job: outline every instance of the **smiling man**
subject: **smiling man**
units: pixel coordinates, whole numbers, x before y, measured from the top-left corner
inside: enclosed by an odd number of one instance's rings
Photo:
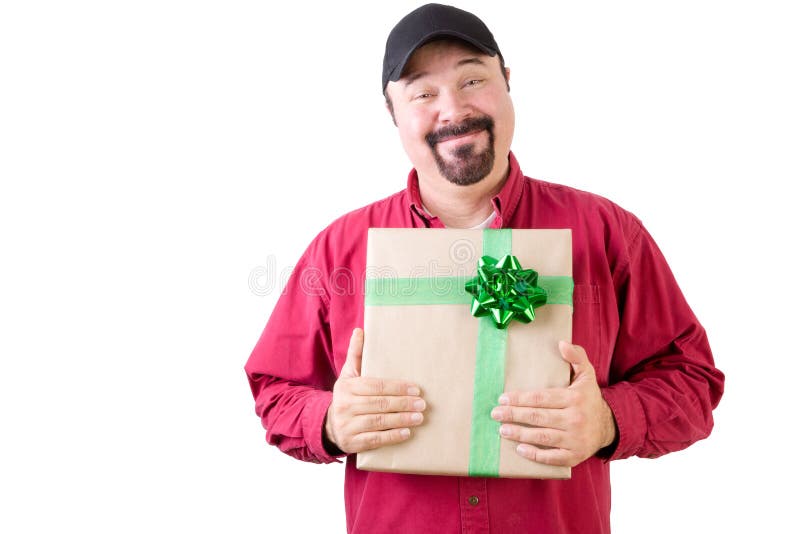
[[[437,172],[448,181],[459,186],[469,186],[484,180],[497,186],[505,177],[508,167],[506,161],[495,167],[495,142],[501,147],[509,147],[513,130],[513,108],[506,87],[507,69],[500,71],[497,57],[482,57],[482,53],[475,48],[450,39],[440,39],[421,46],[406,64],[403,79],[398,82],[389,82],[386,95],[405,148],[411,158],[427,165],[418,172],[430,175]],[[495,137],[496,127],[495,117],[500,125],[499,139]],[[433,169],[431,155],[435,163]]]
[[[715,367],[705,332],[686,302],[656,244],[635,216],[599,196],[524,176],[510,149],[515,125],[508,70],[492,34],[478,17],[453,7],[429,4],[406,15],[387,38],[382,83],[387,106],[413,167],[404,190],[339,218],[319,234],[302,255],[245,367],[268,442],[300,460],[329,464],[346,455],[345,498],[348,532],[474,532],[605,533],[610,531],[610,461],[635,456],[652,458],[686,447],[709,434],[713,425],[712,411],[722,396],[724,376]],[[502,422],[500,436],[517,444],[517,454],[534,462],[573,467],[568,481],[410,475],[356,470],[354,453],[413,439],[413,428],[424,423],[427,405],[417,384],[386,378],[360,377],[364,309],[363,294],[367,230],[372,227],[431,228],[568,228],[572,229],[574,294],[573,344],[562,342],[558,349],[574,371],[569,387],[535,391],[507,391],[488,416]],[[341,273],[354,274],[350,287],[342,287]]]
[[[401,141],[418,174],[425,208],[438,215],[443,224],[454,227],[470,227],[486,218],[493,211],[489,199],[500,190],[508,174],[509,166],[508,158],[514,127],[514,112],[508,85],[510,71],[501,63],[499,54],[487,55],[491,42],[484,45],[478,40],[464,41],[435,30],[430,36],[421,16],[438,8],[445,17],[450,12],[437,7],[430,7],[412,13],[390,34],[384,68],[383,86],[388,108],[400,134]],[[414,51],[403,64],[404,57],[393,58],[393,54],[403,54],[409,50]],[[388,73],[386,62],[399,62]],[[494,40],[486,29],[488,39]],[[424,44],[415,47],[421,39]]]

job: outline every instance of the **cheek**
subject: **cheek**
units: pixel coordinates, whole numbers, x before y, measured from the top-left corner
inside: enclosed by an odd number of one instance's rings
[[[509,143],[512,136],[513,136],[515,117],[513,106],[509,95],[506,93],[499,96],[493,103],[492,109],[489,114],[495,119],[495,132],[498,142],[505,144]]]
[[[492,116],[495,120],[507,120],[510,110],[510,96],[503,90],[502,92],[496,89],[490,93],[485,94],[484,96],[477,105],[478,108],[485,111],[488,115]]]
[[[429,146],[425,140],[426,135],[433,129],[434,124],[420,116],[405,116],[401,119],[398,115],[398,129],[400,140],[404,150],[411,161],[415,168],[424,172],[429,172],[434,164],[434,156]]]
[[[422,114],[417,113],[404,116],[398,120],[398,127],[400,132],[400,136],[404,144],[410,148],[415,144],[425,144],[425,137],[433,128],[431,121]]]

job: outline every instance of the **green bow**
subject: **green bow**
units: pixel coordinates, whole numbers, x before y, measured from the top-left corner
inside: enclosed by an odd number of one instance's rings
[[[482,256],[478,263],[477,275],[465,283],[465,290],[472,295],[471,314],[476,317],[491,315],[497,328],[505,329],[514,318],[523,323],[529,323],[535,319],[535,309],[547,303],[547,292],[537,285],[538,273],[531,269],[522,269],[518,259],[509,253],[498,260],[490,256]]]

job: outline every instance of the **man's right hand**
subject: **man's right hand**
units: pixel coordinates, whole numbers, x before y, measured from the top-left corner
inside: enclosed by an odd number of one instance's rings
[[[425,402],[420,396],[420,388],[414,384],[405,381],[363,377],[360,373],[364,331],[357,327],[352,334],[345,363],[339,377],[334,385],[332,402],[328,409],[324,428],[327,439],[345,453],[355,453],[404,441],[410,437],[410,428],[421,424],[423,420],[422,412],[425,408]]]

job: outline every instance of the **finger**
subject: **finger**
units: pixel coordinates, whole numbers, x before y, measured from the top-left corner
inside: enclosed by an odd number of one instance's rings
[[[352,333],[345,361],[340,374],[340,378],[348,378],[360,376],[364,331],[359,328],[355,328]]]
[[[529,444],[520,443],[515,449],[517,454],[532,461],[548,465],[559,466],[566,466],[570,467],[574,466],[573,459],[571,453],[563,449],[541,449]]]
[[[346,431],[353,435],[368,432],[380,431],[417,426],[423,422],[424,416],[419,412],[403,412],[401,413],[386,413],[370,414],[355,416],[345,427]]]
[[[571,382],[578,380],[585,376],[594,376],[594,369],[583,347],[562,340],[559,343],[559,350],[563,359],[571,365],[573,376]]]
[[[348,382],[348,388],[350,392],[356,395],[383,396],[420,396],[420,390],[415,384],[400,380],[395,380],[367,377],[358,377]]]
[[[368,432],[355,435],[352,441],[355,451],[353,452],[360,452],[402,442],[410,438],[411,432],[409,428],[396,429],[374,432]]]
[[[514,406],[500,406],[493,409],[491,413],[492,418],[500,422],[525,424],[535,427],[540,427],[551,428],[561,430],[566,430],[568,425],[565,417],[564,410],[559,409],[534,408]]]
[[[500,435],[504,438],[523,443],[531,444],[537,446],[555,448],[564,447],[567,435],[564,431],[545,428],[532,428],[518,425],[508,424],[503,424],[500,428]]]
[[[371,414],[385,412],[418,412],[422,411],[426,408],[426,404],[424,400],[418,397],[406,396],[365,396],[357,395],[351,405],[351,413],[354,415]]]
[[[504,405],[556,409],[565,408],[571,405],[573,393],[569,390],[565,388],[554,388],[522,392],[518,391],[506,392],[501,395],[499,399],[499,404]]]

